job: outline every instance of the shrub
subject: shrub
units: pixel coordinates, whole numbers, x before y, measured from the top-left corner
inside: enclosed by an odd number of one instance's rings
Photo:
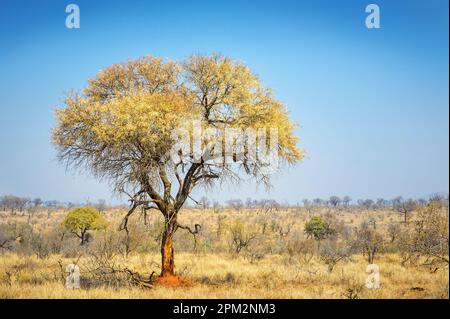
[[[287,251],[289,258],[289,262],[292,262],[294,259],[294,257],[298,257],[298,261],[302,264],[309,264],[312,260],[314,256],[316,248],[313,239],[308,239],[304,240],[296,239],[297,240],[292,240],[287,243]]]
[[[0,224],[0,252],[6,250],[14,251],[26,249],[30,241],[30,238],[32,234],[32,229],[30,225],[26,223],[20,222],[15,223]]]

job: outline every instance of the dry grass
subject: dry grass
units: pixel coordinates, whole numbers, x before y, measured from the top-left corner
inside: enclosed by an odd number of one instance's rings
[[[46,259],[38,259],[31,256],[25,257],[14,254],[5,254],[0,257],[0,298],[345,298],[349,297],[349,292],[353,292],[359,298],[448,298],[448,289],[449,275],[446,269],[433,273],[417,267],[401,267],[396,255],[384,255],[378,260],[381,276],[381,289],[368,289],[364,287],[366,261],[356,256],[352,260],[339,264],[332,273],[328,272],[326,266],[315,261],[305,265],[287,261],[285,257],[277,255],[268,256],[256,264],[252,264],[241,258],[232,258],[226,255],[197,255],[181,252],[177,257],[178,271],[192,282],[192,286],[173,288],[156,286],[152,289],[141,289],[130,287],[100,287],[71,290],[65,288],[61,280],[58,262],[60,256],[53,255]],[[139,254],[121,262],[141,273],[149,273],[149,265],[156,265],[159,255]],[[63,264],[71,263],[72,259],[63,259]]]
[[[144,289],[128,286],[85,286],[78,290],[69,290],[64,287],[59,261],[64,265],[74,262],[74,258],[66,258],[58,254],[51,254],[46,258],[39,260],[36,256],[9,252],[0,253],[0,298],[355,298],[449,298],[449,277],[448,268],[442,268],[433,273],[423,267],[401,266],[399,255],[387,253],[376,257],[376,262],[380,267],[381,289],[368,289],[364,287],[367,262],[361,255],[353,255],[350,259],[340,262],[330,274],[325,264],[315,257],[309,262],[300,255],[290,256],[286,253],[273,251],[264,255],[262,259],[252,262],[240,255],[236,256],[228,252],[226,235],[219,236],[219,219],[228,220],[239,219],[259,231],[265,220],[271,225],[275,222],[279,227],[286,229],[287,225],[292,225],[290,234],[291,238],[304,238],[303,227],[305,221],[317,214],[326,214],[331,212],[308,212],[295,209],[267,213],[256,210],[244,210],[238,213],[230,210],[224,210],[216,213],[199,210],[189,210],[181,212],[180,219],[182,223],[190,224],[194,222],[202,224],[205,237],[199,237],[199,249],[194,253],[187,241],[192,239],[187,235],[177,234],[179,244],[184,244],[183,248],[176,246],[176,273],[190,281],[191,285],[176,288],[157,286],[151,289]],[[401,216],[391,211],[363,212],[348,212],[340,210],[332,212],[333,217],[352,228],[368,218],[376,220],[377,228],[386,229],[387,225],[401,222]],[[120,255],[116,257],[119,264],[147,276],[154,271],[158,274],[160,258],[156,242],[153,251],[135,251],[126,259]],[[66,212],[60,211],[49,214],[37,211],[30,220],[35,232],[42,232],[58,226]],[[111,225],[111,231],[115,229],[125,212],[116,209],[105,214]],[[13,215],[0,211],[1,222],[27,222],[27,216],[19,214]],[[277,242],[271,240],[277,236],[278,229],[267,235],[264,245],[270,246]],[[84,265],[88,258],[85,254],[79,261],[83,278]],[[149,224],[157,222],[159,216],[150,216]]]

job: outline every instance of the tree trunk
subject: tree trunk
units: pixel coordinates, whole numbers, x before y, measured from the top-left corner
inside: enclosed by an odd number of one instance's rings
[[[374,260],[374,258],[376,251],[374,250],[369,249],[368,252],[368,262],[369,264],[373,264]]]
[[[80,246],[84,246],[86,242],[86,230],[82,230],[84,231],[81,231],[81,235],[80,237],[81,241]]]
[[[165,227],[162,238],[161,245],[161,254],[162,258],[161,269],[161,277],[166,276],[174,276],[174,257],[173,238],[176,228],[176,216],[171,217],[173,218],[166,219],[165,223]]]

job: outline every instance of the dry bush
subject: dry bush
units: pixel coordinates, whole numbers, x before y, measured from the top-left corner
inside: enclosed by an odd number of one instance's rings
[[[312,239],[296,239],[288,242],[287,247],[287,251],[289,259],[288,258],[289,263],[296,261],[300,262],[300,264],[305,265],[309,264],[314,259],[315,253],[317,249],[315,241]]]
[[[397,241],[400,251],[402,259],[401,260],[402,265],[420,265],[428,267],[431,271],[435,271],[440,268],[449,266],[449,229],[448,210],[446,211],[439,202],[432,202],[421,208],[413,222],[406,228],[402,231]]]
[[[111,287],[136,286],[143,288],[152,288],[153,273],[145,278],[135,271],[124,265],[119,257],[121,243],[120,238],[116,233],[103,233],[91,244],[86,252],[87,256],[80,264],[80,268],[85,272],[81,282],[84,287],[108,286]]]
[[[358,282],[354,281],[350,282],[344,290],[341,295],[345,298],[348,299],[360,299],[361,295],[361,294],[364,290],[364,285]]]
[[[252,264],[256,263],[261,260],[268,254],[270,253],[270,246],[267,245],[266,238],[265,239],[262,235],[258,235],[249,245],[250,246],[245,247],[244,257]]]
[[[367,223],[363,222],[360,227],[356,230],[356,234],[355,238],[353,242],[352,248],[359,250],[366,257],[369,264],[373,264],[376,254],[380,253],[384,246],[384,239],[382,233],[373,228],[373,226],[369,226]]]
[[[249,231],[247,227],[240,220],[236,220],[229,226],[230,242],[229,246],[231,253],[238,254],[252,242],[255,239],[257,235],[255,231]]]
[[[336,265],[340,262],[350,257],[350,251],[348,245],[347,245],[341,241],[333,240],[324,240],[320,246],[319,255],[320,260],[324,262],[327,266],[328,272],[331,273]]]
[[[32,228],[29,224],[22,222],[10,222],[8,223],[0,224],[0,251],[18,251],[25,252],[28,250],[31,237],[33,233]]]

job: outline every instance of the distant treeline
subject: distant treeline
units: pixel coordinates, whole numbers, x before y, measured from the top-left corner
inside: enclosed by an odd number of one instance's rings
[[[281,203],[273,199],[256,199],[248,198],[244,200],[240,199],[233,199],[227,200],[223,203],[203,197],[198,200],[193,199],[191,203],[186,203],[184,207],[189,208],[211,209],[230,208],[238,210],[246,208],[273,209],[279,209],[301,207],[307,208],[320,207],[348,208],[352,207],[370,209],[394,208],[407,210],[416,205],[424,205],[432,201],[441,201],[448,205],[449,198],[448,194],[435,194],[426,198],[418,199],[404,198],[400,196],[390,199],[379,198],[375,200],[373,199],[362,199],[354,200],[348,196],[339,197],[337,196],[332,196],[327,199],[318,198],[310,199],[304,199],[297,204]],[[87,206],[91,206],[96,208],[100,211],[107,210],[113,208],[122,208],[127,205],[112,205],[101,199],[96,202],[87,201],[82,203],[62,202],[55,200],[43,200],[40,198],[34,198],[22,197],[11,195],[0,196],[0,211],[21,212],[25,210],[41,208],[52,209],[69,209],[74,207]]]
[[[293,205],[291,204],[278,202],[272,199],[258,199],[247,198],[246,200],[236,199],[226,200],[222,206],[219,202],[209,200],[208,198],[204,197],[199,200],[194,207],[211,208],[232,208],[236,209],[249,208],[275,208],[280,209],[284,208],[307,207],[305,208],[314,207],[354,207],[370,209],[383,208],[395,208],[401,206],[425,205],[433,201],[439,201],[448,203],[448,194],[435,194],[426,198],[419,199],[405,198],[399,196],[392,199],[387,199],[379,198],[375,200],[371,199],[363,199],[353,200],[348,196],[341,197],[333,196],[327,199],[318,198],[312,199],[304,199],[299,203]]]
[[[13,195],[7,195],[3,196],[0,196],[0,211],[22,212],[26,210],[42,208],[51,209],[62,209],[60,208],[69,209],[74,207],[87,206],[91,206],[96,207],[99,211],[103,211],[118,206],[114,206],[107,204],[105,200],[98,200],[97,202],[93,202],[87,201],[83,203],[62,202],[55,200],[42,200],[41,198],[37,198],[21,197]]]

